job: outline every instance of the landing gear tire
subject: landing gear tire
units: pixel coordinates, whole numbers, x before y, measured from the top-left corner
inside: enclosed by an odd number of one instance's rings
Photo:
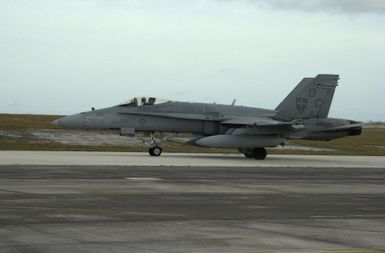
[[[246,152],[244,153],[243,153],[246,158],[250,159],[254,158],[254,154],[251,152]]]
[[[267,152],[265,148],[256,148],[252,149],[239,149],[239,153],[240,151],[246,158],[260,160],[264,160],[267,156]]]
[[[267,152],[265,148],[255,148],[253,151],[254,158],[257,160],[262,160],[266,159],[267,155]]]
[[[162,148],[160,147],[153,147],[149,149],[149,153],[151,156],[155,156],[156,157],[160,156],[162,152]]]

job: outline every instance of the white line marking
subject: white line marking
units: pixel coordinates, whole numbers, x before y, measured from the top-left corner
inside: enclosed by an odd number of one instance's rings
[[[128,180],[137,181],[160,181],[163,179],[158,178],[142,177],[127,177],[124,179]]]

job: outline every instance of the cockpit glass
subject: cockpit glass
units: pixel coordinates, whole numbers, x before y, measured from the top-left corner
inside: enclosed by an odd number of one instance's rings
[[[164,103],[168,101],[169,100],[154,98],[156,97],[135,97],[118,105],[121,106],[130,106],[134,107],[141,106],[149,106]]]

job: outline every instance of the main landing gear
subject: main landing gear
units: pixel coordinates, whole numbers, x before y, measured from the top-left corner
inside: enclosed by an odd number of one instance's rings
[[[255,148],[253,149],[240,149],[239,151],[244,154],[245,157],[248,158],[253,158],[257,160],[262,160],[266,159],[267,155],[267,152],[265,148]]]

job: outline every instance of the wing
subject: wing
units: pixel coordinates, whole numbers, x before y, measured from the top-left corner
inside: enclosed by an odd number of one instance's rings
[[[227,119],[221,122],[221,124],[226,125],[247,126],[258,126],[262,127],[273,126],[289,126],[294,124],[294,122],[285,122],[279,121],[266,117],[234,117],[236,118]]]
[[[269,117],[262,117],[264,116],[256,117],[213,117],[212,115],[202,114],[173,113],[155,112],[128,112],[124,110],[119,110],[118,113],[121,114],[128,114],[149,116],[153,116],[169,118],[187,119],[198,120],[203,120],[216,121],[220,122],[220,124],[224,125],[241,127],[248,126],[252,126],[256,127],[257,126],[261,127],[276,126],[289,126],[294,124],[296,122],[286,122],[275,120]]]
[[[194,114],[178,113],[174,113],[154,112],[128,112],[124,110],[119,110],[118,113],[121,114],[135,115],[152,116],[167,118],[187,119],[198,120],[208,120],[211,119],[202,114]]]

